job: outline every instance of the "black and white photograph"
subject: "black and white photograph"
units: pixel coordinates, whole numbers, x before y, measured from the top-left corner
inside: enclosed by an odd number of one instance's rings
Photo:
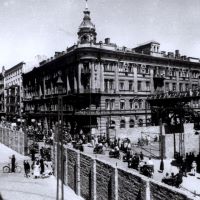
[[[78,0],[0,0],[0,159],[0,200],[200,200],[200,0]]]

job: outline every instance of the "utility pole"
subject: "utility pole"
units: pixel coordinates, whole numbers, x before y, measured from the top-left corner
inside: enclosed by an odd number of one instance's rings
[[[61,93],[62,95],[63,87],[63,82],[61,78],[61,72],[59,72],[58,77],[57,83],[58,93],[58,120],[57,145],[57,189],[56,200],[60,200],[64,200],[64,162],[63,139],[63,99]],[[59,199],[59,180],[61,177],[61,198]],[[61,174],[60,171],[60,163],[61,165]]]

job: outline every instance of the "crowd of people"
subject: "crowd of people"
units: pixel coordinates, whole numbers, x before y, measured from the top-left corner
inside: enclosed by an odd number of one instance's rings
[[[162,180],[162,182],[169,185],[174,186],[178,188],[180,187],[180,185],[183,181],[183,174],[182,170],[178,170],[180,171],[175,175],[172,171],[171,175],[168,173],[166,173]]]
[[[188,171],[191,175],[195,176],[196,172],[200,173],[200,155],[199,153],[196,157],[195,154],[192,152],[188,153],[186,153],[185,157],[181,156],[178,152],[175,156],[176,161],[178,168],[182,171],[184,176],[187,176]]]

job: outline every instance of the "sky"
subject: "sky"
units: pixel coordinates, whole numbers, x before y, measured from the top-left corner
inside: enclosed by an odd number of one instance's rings
[[[88,6],[91,13],[91,21],[96,25],[97,41],[104,41],[104,38],[110,37],[112,42],[120,46],[124,46],[132,48],[147,41],[154,40],[158,41],[161,45],[160,50],[167,51],[171,51],[180,50],[181,55],[200,58],[200,0],[119,0],[88,0]],[[85,0],[0,0],[0,71],[2,65],[7,69],[22,61],[30,65],[36,61],[53,56],[55,51],[63,51],[77,42],[77,31],[83,17],[83,11],[85,7]]]

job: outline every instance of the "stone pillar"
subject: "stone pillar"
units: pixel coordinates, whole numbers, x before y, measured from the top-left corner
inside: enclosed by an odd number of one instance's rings
[[[115,200],[118,200],[118,175],[117,162],[116,164],[114,173],[115,183]]]
[[[64,168],[64,173],[65,171],[64,176],[64,182],[66,186],[68,183],[68,156],[67,149],[66,147],[64,152],[65,152],[64,156],[65,154],[65,161],[64,165],[65,163]]]
[[[146,181],[146,200],[151,200],[150,193],[150,186],[149,181],[150,180]]]
[[[77,176],[77,182],[76,187],[77,185],[76,192],[76,193],[79,197],[80,195],[80,150],[77,154],[77,161],[76,165],[77,173],[76,178]]]
[[[92,195],[93,199],[91,200],[96,200],[96,160],[94,157],[93,162],[92,173],[93,181],[92,182],[93,184],[92,187],[93,185],[92,190]]]

